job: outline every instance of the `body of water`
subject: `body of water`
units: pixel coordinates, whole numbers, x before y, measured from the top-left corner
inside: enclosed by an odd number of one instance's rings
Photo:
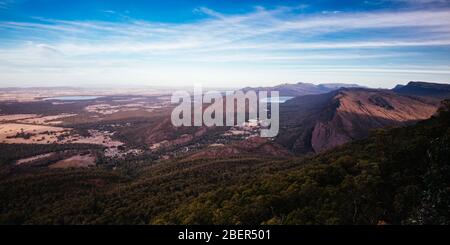
[[[269,103],[284,103],[288,100],[294,98],[294,97],[285,96],[281,96],[279,97],[269,97],[265,99],[261,100],[262,102]]]
[[[52,100],[69,101],[74,101],[91,100],[96,99],[102,97],[100,96],[59,96],[57,97],[51,97],[43,99],[45,100]]]

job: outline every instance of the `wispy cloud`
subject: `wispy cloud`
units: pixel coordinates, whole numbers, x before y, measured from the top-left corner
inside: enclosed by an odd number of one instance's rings
[[[115,14],[116,12],[117,11],[109,10],[101,10],[101,12],[109,14]]]
[[[4,31],[28,31],[31,35],[16,38],[33,40],[45,36],[55,37],[47,41],[61,47],[71,47],[80,52],[95,52],[96,48],[101,52],[129,51],[134,52],[169,50],[209,50],[271,48],[280,44],[279,49],[326,48],[347,48],[373,46],[423,46],[448,45],[450,38],[450,10],[420,11],[393,13],[352,13],[293,16],[289,18],[283,17],[287,10],[267,10],[261,9],[251,14],[226,16],[203,7],[202,11],[212,17],[204,21],[188,24],[170,24],[135,21],[124,23],[66,21],[41,19],[42,23],[12,22],[0,22],[0,28]],[[402,37],[398,35],[379,35],[372,38],[358,38],[364,41],[356,42],[352,40],[343,40],[335,39],[330,42],[319,42],[312,38],[334,33],[362,30],[369,34],[383,29],[404,28],[400,31],[407,34]],[[428,34],[415,37],[414,33]]]
[[[0,1],[0,9],[7,9],[8,7],[9,1]]]
[[[190,23],[161,23],[129,19],[125,22],[73,21],[38,18],[33,22],[16,22],[6,21],[0,22],[0,65],[0,69],[10,69],[15,66],[25,66],[36,72],[45,67],[59,67],[58,64],[65,64],[65,69],[82,69],[92,65],[93,60],[99,64],[112,64],[116,67],[132,64],[138,66],[158,67],[176,62],[178,66],[183,66],[183,62],[210,62],[234,63],[277,65],[289,64],[290,65],[322,62],[327,65],[339,64],[346,59],[349,66],[356,62],[366,61],[367,65],[376,66],[383,62],[391,62],[394,66],[400,62],[413,62],[412,55],[419,59],[432,59],[424,49],[445,49],[447,53],[450,45],[450,9],[443,8],[437,9],[388,12],[348,12],[327,11],[313,14],[297,13],[293,8],[283,7],[269,10],[260,7],[251,13],[234,15],[224,14],[205,7],[194,10],[205,15],[205,19]],[[411,52],[410,48],[419,48],[423,51]],[[114,14],[109,9],[102,12]],[[448,64],[449,59],[441,61]],[[433,60],[428,66],[435,65]]]
[[[423,4],[440,3],[450,3],[450,1],[448,0],[394,0],[392,1],[403,2],[415,4]]]

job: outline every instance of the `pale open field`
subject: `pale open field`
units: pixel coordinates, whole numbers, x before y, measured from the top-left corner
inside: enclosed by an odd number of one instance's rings
[[[37,114],[15,114],[11,115],[0,115],[0,122],[6,122],[20,120],[25,120],[30,118],[34,118],[38,116]]]
[[[90,136],[91,137],[82,137],[78,135],[67,137],[59,143],[74,143],[93,144],[102,145],[107,147],[109,148],[113,147],[114,148],[123,145],[123,143],[122,142],[111,139],[111,134],[100,132],[96,130],[89,130]]]
[[[78,114],[64,114],[66,113],[57,115],[49,116],[38,116],[30,117],[23,119],[18,120],[16,121],[20,123],[31,124],[50,125],[55,125],[60,124],[63,122],[59,119],[63,119],[69,117],[75,116]]]
[[[91,155],[77,155],[66,159],[62,160],[50,165],[49,168],[75,168],[86,167],[95,166],[95,157]]]
[[[52,153],[43,154],[27,158],[21,159],[16,162],[16,166],[17,165],[25,164],[33,162],[37,160],[44,159],[53,156],[55,153],[52,152]]]
[[[119,141],[111,140],[111,134],[107,134],[94,130],[89,130],[90,136],[86,138],[76,134],[71,134],[72,129],[68,128],[43,125],[16,123],[5,123],[0,125],[0,143],[15,144],[46,144],[57,143],[61,144],[68,143],[91,144],[103,145],[107,147],[116,147],[124,144]]]
[[[20,143],[29,144],[42,144],[55,143],[59,140],[56,138],[65,132],[67,132],[71,130],[62,127],[58,127],[42,125],[25,124],[15,123],[5,123],[0,125],[0,143],[9,143],[16,144]],[[29,134],[30,138],[19,137],[15,137],[19,134]]]

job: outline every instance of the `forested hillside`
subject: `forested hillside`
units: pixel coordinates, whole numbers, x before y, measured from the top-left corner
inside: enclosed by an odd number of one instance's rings
[[[11,171],[0,171],[0,223],[6,224],[233,224],[450,224],[450,114],[447,104],[438,115],[409,127],[373,131],[367,140],[353,142],[315,156],[301,158],[285,156],[265,158],[247,156],[224,159],[203,159],[189,160],[175,159],[160,161],[140,160],[124,162],[113,170],[100,165],[85,169],[52,169],[31,166],[13,167],[3,164],[2,168],[8,167]]]
[[[448,224],[450,219],[450,161],[450,112],[444,111],[439,116],[410,127],[387,130],[376,130],[367,140],[356,142],[308,159],[299,160],[295,170],[284,171],[268,176],[260,176],[257,181],[251,182],[243,186],[237,185],[230,186],[203,194],[194,200],[163,216],[166,222],[192,224],[208,223],[277,224],[378,224],[382,223],[401,224]]]

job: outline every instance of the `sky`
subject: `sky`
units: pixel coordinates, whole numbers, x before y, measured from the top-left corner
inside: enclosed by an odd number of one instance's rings
[[[450,0],[372,0],[362,1],[342,0],[338,1],[250,0],[166,0],[162,1],[126,0],[83,0],[71,1],[49,0],[0,0],[0,87],[75,86],[186,86],[193,84],[201,84],[206,87],[224,87],[269,86],[284,83],[306,82],[313,83],[355,83],[366,86],[388,88],[411,81],[424,81],[450,83]]]

